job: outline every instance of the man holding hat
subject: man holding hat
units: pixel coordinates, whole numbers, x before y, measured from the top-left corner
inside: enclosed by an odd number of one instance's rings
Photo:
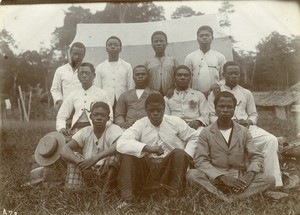
[[[62,150],[61,156],[69,162],[67,176],[66,188],[79,188],[83,185],[92,186],[102,184],[102,193],[105,194],[111,186],[113,182],[116,178],[119,166],[119,157],[115,155],[116,151],[116,142],[123,132],[123,130],[118,126],[114,124],[107,124],[110,118],[110,109],[109,105],[103,102],[97,102],[92,104],[90,117],[93,125],[85,127],[80,130],[74,135],[73,134],[72,139]]]

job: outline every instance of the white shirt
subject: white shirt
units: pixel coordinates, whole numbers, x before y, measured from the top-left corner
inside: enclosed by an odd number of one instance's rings
[[[145,145],[156,145],[160,137],[162,141],[176,148],[184,149],[192,158],[194,156],[197,145],[197,131],[189,127],[183,120],[178,117],[165,115],[162,122],[159,127],[155,127],[150,121],[147,116],[141,119],[136,121],[131,127],[126,130],[120,138],[117,143],[117,151],[121,153],[135,156],[139,158],[143,157],[146,153],[142,151]]]
[[[110,107],[110,116],[112,120],[112,110],[110,101],[106,92],[103,90],[95,86],[91,86],[89,89],[85,90],[82,88],[72,92],[69,95],[66,99],[62,104],[57,115],[56,120],[56,130],[59,131],[63,128],[66,128],[66,121],[72,112],[73,108],[75,109],[75,112],[72,119],[71,129],[85,110],[86,111],[90,123],[92,124],[89,114],[90,112],[90,107],[92,102],[102,101],[103,102],[107,103]]]
[[[52,95],[54,101],[54,105],[58,100],[62,100],[64,101],[69,94],[76,89],[78,89],[82,87],[77,75],[77,70],[74,71],[69,63],[66,64],[58,68],[55,72],[50,91]]]
[[[187,55],[184,64],[187,66],[191,69],[193,75],[192,76],[191,87],[192,89],[202,91],[200,92],[205,93],[209,91],[211,86],[215,83],[216,83],[220,80],[222,76],[223,66],[225,64],[226,60],[224,56],[220,53],[211,49],[204,54],[200,49],[199,49]]]
[[[258,115],[253,95],[252,95],[251,91],[248,90],[238,85],[232,89],[225,85],[221,85],[220,88],[221,91],[226,91],[230,92],[234,95],[237,100],[237,105],[236,105],[234,114],[233,119],[239,120],[242,119],[246,120],[249,119],[253,122],[253,126],[257,123]],[[215,108],[213,102],[214,98],[213,93],[211,93],[208,98],[208,102],[210,111],[210,118],[211,122],[212,122],[216,121],[217,117],[215,114]]]
[[[112,105],[114,102],[114,98],[115,96],[118,101],[119,96],[124,92],[129,90],[133,88],[132,68],[130,64],[120,58],[119,59],[116,68],[113,68],[108,60],[106,60],[100,64],[96,67],[96,76],[94,80],[94,85],[106,91],[107,92],[110,99]]]

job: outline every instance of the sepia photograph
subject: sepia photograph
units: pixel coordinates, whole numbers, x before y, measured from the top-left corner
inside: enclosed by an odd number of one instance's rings
[[[0,0],[0,99],[1,103],[0,124],[0,215],[34,214],[81,215],[116,214],[159,214],[244,215],[275,214],[300,215],[300,5],[298,1],[257,0],[177,1],[126,1],[76,0],[72,1]]]

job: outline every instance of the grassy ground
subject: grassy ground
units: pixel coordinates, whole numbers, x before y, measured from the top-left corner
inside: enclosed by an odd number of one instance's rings
[[[84,215],[93,214],[213,214],[217,215],[224,214],[230,214],[234,215],[249,214],[295,215],[300,214],[300,197],[297,190],[286,191],[290,196],[282,200],[276,201],[266,198],[261,195],[254,196],[249,199],[228,204],[226,204],[210,195],[199,192],[195,190],[188,190],[179,198],[167,198],[153,199],[134,206],[128,210],[120,212],[116,208],[120,201],[117,194],[112,194],[108,201],[104,203],[99,202],[99,189],[87,190],[80,193],[71,193],[64,190],[63,185],[49,186],[40,185],[33,187],[22,187],[21,185],[28,180],[29,171],[31,170],[31,156],[34,152],[35,147],[41,137],[47,133],[54,130],[54,121],[47,122],[30,122],[30,124],[15,122],[4,122],[2,130],[1,140],[0,155],[0,214],[9,214],[10,210],[18,214],[80,214]],[[278,136],[287,135],[290,139],[294,139],[297,132],[295,120],[285,121],[275,120],[266,114],[262,114],[260,120],[260,126]]]

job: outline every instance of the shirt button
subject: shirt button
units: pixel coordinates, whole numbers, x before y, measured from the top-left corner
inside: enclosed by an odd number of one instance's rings
[[[86,101],[83,102],[86,103]]]
[[[87,95],[86,93],[85,96]]]

